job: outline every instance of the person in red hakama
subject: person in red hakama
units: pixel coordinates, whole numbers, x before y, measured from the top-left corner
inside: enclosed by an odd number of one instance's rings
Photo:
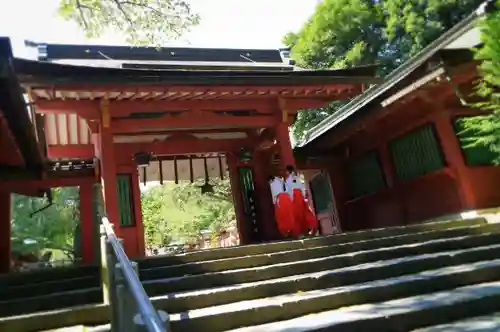
[[[285,237],[293,236],[294,237],[298,237],[300,233],[296,226],[293,210],[292,201],[290,197],[285,188],[284,181],[280,178],[275,176],[271,176],[269,180],[270,187],[272,195],[275,213],[276,220],[279,232]]]
[[[295,221],[300,234],[306,235],[311,234],[316,234],[318,227],[318,223],[317,219],[306,200],[306,190],[305,185],[301,180],[294,167],[290,165],[286,167],[287,172],[286,187],[289,194],[292,199],[294,218]]]

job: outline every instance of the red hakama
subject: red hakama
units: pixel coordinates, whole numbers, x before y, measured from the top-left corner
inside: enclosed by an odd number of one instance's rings
[[[293,191],[293,208],[295,221],[299,230],[300,234],[307,234],[311,229],[315,233],[318,227],[318,223],[317,219],[307,203],[302,193],[302,189],[295,188]]]
[[[274,205],[275,209],[275,215],[279,231],[284,237],[290,234],[296,237],[300,235],[299,229],[297,228],[294,216],[293,209],[293,204],[289,194],[284,192],[278,194],[276,202]]]

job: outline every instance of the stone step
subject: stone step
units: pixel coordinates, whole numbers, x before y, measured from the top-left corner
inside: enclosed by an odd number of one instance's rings
[[[342,286],[398,276],[446,266],[461,264],[500,257],[500,245],[492,245],[462,250],[448,251],[400,258],[384,261],[378,261],[335,270],[329,270],[317,273],[308,273],[301,275],[292,275],[288,277],[216,288],[169,294],[152,298],[157,308],[161,308],[170,313],[196,309],[239,301],[247,300],[317,289]],[[0,302],[0,316],[18,315],[22,313],[34,312],[100,302],[102,298],[102,291],[98,288],[57,293],[48,295]],[[151,294],[161,290],[155,290]]]
[[[171,315],[172,327],[174,331],[195,331],[218,332],[245,326],[259,325],[272,322],[284,320],[329,310],[338,309],[343,307],[390,300],[446,290],[476,283],[490,282],[498,280],[500,269],[500,259],[490,261],[483,261],[472,264],[456,266],[428,271],[417,274],[342,287],[338,287],[265,298],[249,301],[237,302],[225,305],[205,308]]]
[[[432,239],[447,238],[462,235],[483,233],[492,230],[499,230],[500,226],[493,224],[476,224],[466,227],[462,226],[455,228],[402,235],[386,238],[376,239],[345,243],[334,246],[313,247],[309,249],[301,249],[264,255],[249,256],[211,261],[200,264],[194,264],[194,268],[204,272],[227,270],[231,268],[260,266],[268,264],[275,264],[303,259],[322,257],[354,251],[367,250],[382,247],[388,247]],[[0,300],[38,296],[71,290],[81,290],[99,287],[99,274],[94,270],[93,275],[76,278],[47,280],[41,285],[37,283],[19,286],[7,287],[0,289]],[[165,267],[166,276],[178,275],[195,274],[192,266],[189,262],[186,267]],[[163,276],[163,269],[152,269],[155,271],[141,271],[141,280],[147,280],[155,276]],[[86,274],[92,270],[86,269]]]
[[[150,258],[140,261],[140,265],[147,269],[148,264],[154,266],[158,263],[178,262],[180,260],[188,260],[202,258],[207,255],[212,256],[218,252],[222,252],[227,256],[229,252],[233,255],[240,253],[244,256],[249,256],[252,252],[259,251],[267,251],[270,249],[276,249],[291,250],[303,248],[309,248],[330,243],[341,243],[352,238],[378,238],[370,235],[370,232],[374,232],[379,235],[388,234],[405,234],[404,229],[408,232],[416,232],[445,230],[451,228],[465,228],[469,226],[478,226],[487,224],[484,218],[477,218],[476,219],[451,221],[420,224],[402,227],[387,228],[371,231],[367,231],[348,233],[324,237],[313,238],[299,241],[279,242],[261,245],[245,246],[233,248],[227,248],[215,249],[181,255],[155,258]],[[33,283],[39,289],[41,284],[58,282],[68,279],[75,279],[83,277],[98,277],[99,270],[97,266],[93,265],[87,265],[83,266],[76,266],[66,267],[37,271],[0,275],[0,290],[11,287],[21,286],[22,287]],[[266,246],[266,249],[258,249],[254,247]],[[0,293],[0,298],[4,297]]]
[[[143,269],[140,270],[140,276],[142,280],[177,277],[207,273],[208,272],[215,272],[277,264],[323,257],[342,254],[354,251],[369,250],[384,247],[391,247],[413,243],[427,241],[437,239],[449,238],[500,230],[500,225],[496,224],[485,224],[472,226],[438,230],[366,240],[344,243],[335,245],[323,246],[277,252],[259,255],[252,255],[191,263]]]
[[[171,313],[175,313],[243,301],[247,301],[262,298],[335,287],[347,286],[372,281],[398,277],[409,274],[456,265],[471,264],[481,260],[488,260],[500,257],[500,245],[494,245],[463,250],[450,251],[381,261],[344,268],[316,273],[310,273],[281,278],[208,289],[168,294],[164,296],[153,297],[152,300],[156,307]]]
[[[75,290],[94,288],[100,288],[100,277],[98,273],[93,274],[95,275],[64,279],[47,281],[40,285],[36,284],[30,284],[7,287],[0,289],[0,301],[25,298],[28,297],[41,296],[54,293]]]
[[[468,332],[472,331],[481,332],[496,332],[500,331],[500,313],[495,313],[495,314],[483,316],[467,319],[457,321],[452,323],[435,326],[415,330],[412,332]]]
[[[447,239],[442,239],[419,243],[387,248],[382,248],[366,251],[362,251],[339,255],[258,267],[201,274],[189,276],[143,281],[143,285],[150,296],[168,293],[225,286],[233,284],[259,281],[278,278],[300,274],[323,271],[361,264],[375,261],[392,259],[442,251],[472,248],[479,246],[492,245],[500,242],[500,233],[495,232]]]
[[[457,288],[452,290],[421,295],[370,304],[358,305],[334,310],[330,310],[286,320],[278,321],[271,323],[227,330],[225,332],[294,332],[317,331],[352,332],[367,331],[396,332],[408,331],[422,327],[447,323],[464,318],[490,314],[500,310],[500,281],[491,282]],[[174,332],[188,330],[181,329]]]
[[[90,288],[75,290],[54,292],[54,293],[38,296],[29,297],[0,301],[0,317],[12,316],[31,313],[72,307],[82,305],[95,304],[99,304],[103,302],[103,297],[101,287],[93,287],[95,288]]]
[[[259,255],[282,251],[287,251],[322,246],[326,246],[339,244],[394,236],[420,232],[444,230],[446,229],[478,225],[483,225],[487,223],[483,217],[463,220],[453,220],[424,223],[420,223],[404,226],[400,226],[344,233],[335,235],[310,238],[292,241],[284,241],[261,244],[204,250],[173,256],[149,257],[137,260],[140,269],[146,269],[161,266],[177,265],[181,264],[245,256],[254,255]]]
[[[322,293],[319,289],[338,289],[407,275],[429,270],[467,263],[474,264],[479,261],[500,258],[500,224],[487,224],[483,218],[477,219],[428,223],[292,241],[203,251],[177,256],[145,259],[140,261],[140,275],[149,296],[163,295],[153,299],[155,306],[184,317],[186,313],[201,312],[216,308],[234,308],[243,302],[253,302],[272,297],[283,298]],[[80,270],[83,274],[76,274],[77,268],[64,270],[61,274],[50,270],[48,277],[39,272],[26,277],[23,284],[0,275],[0,285],[5,284],[4,295],[11,301],[0,301],[0,312],[9,315],[24,313],[23,315],[0,318],[0,331],[30,331],[82,325],[99,325],[109,323],[109,308],[105,305],[80,305],[99,301],[102,295],[99,287],[88,287],[89,272],[98,277],[96,266]],[[492,281],[498,274],[497,267],[475,266],[480,273],[473,273],[469,270],[463,271],[459,278],[454,275],[437,276],[447,281],[421,281],[429,292],[442,290],[478,282]],[[177,319],[178,331],[185,331],[184,324],[195,324],[214,315],[202,315],[191,320]],[[291,302],[324,303],[320,298],[307,296],[300,301]],[[228,310],[217,313],[221,319],[238,310]],[[492,278],[488,279],[487,268],[495,268]],[[375,297],[374,301],[385,301],[393,298]],[[369,297],[377,291],[363,289]],[[33,285],[40,275],[41,285]],[[406,293],[397,296],[411,296],[418,293]],[[267,304],[255,310],[266,310]],[[165,264],[164,268],[158,268],[158,264]],[[327,296],[341,296],[336,293]],[[314,312],[333,308],[328,307]]]
[[[67,327],[82,326],[98,326],[109,323],[110,319],[110,309],[108,305],[104,304],[92,304],[42,312],[25,314],[16,316],[4,317],[0,318],[0,331],[26,332],[50,330]]]
[[[301,275],[292,275],[288,277],[216,288],[169,294],[152,298],[156,307],[163,309],[170,313],[196,309],[235,302],[310,290],[348,285],[420,272],[424,270],[485,260],[500,257],[500,245],[492,245],[462,250],[448,251],[400,258],[384,261],[379,261],[315,273],[308,273]],[[18,315],[22,313],[36,312],[99,302],[102,293],[99,288],[90,289],[71,292],[62,292],[39,297],[25,298],[11,301],[0,302],[0,316]]]
[[[293,319],[299,316],[346,306],[356,305],[361,303],[385,301],[425,293],[435,292],[471,284],[497,280],[500,273],[500,259],[495,259],[425,271],[420,273],[356,284],[348,286],[321,289],[305,292],[296,292],[285,295],[212,307],[171,315],[173,332],[188,331],[222,331],[235,328],[243,325],[258,324],[280,320]],[[0,319],[0,331],[30,331],[34,325],[39,329],[48,329],[80,324],[91,325],[102,325],[110,320],[105,306],[84,306],[75,308],[22,316]],[[372,272],[367,268],[360,267],[358,271],[354,268],[343,270],[361,274],[368,274]],[[481,248],[471,249],[470,257],[480,256]],[[461,257],[458,252],[447,252],[446,257]],[[402,260],[392,262],[393,266],[403,266]],[[496,256],[500,257],[500,245],[496,245]],[[153,300],[155,307],[160,308],[157,301]],[[374,329],[378,331],[387,331],[383,329]],[[349,274],[343,276],[348,280]],[[106,326],[99,329],[106,330]],[[252,331],[264,331],[257,329]]]
[[[79,266],[72,266],[52,268],[41,270],[28,271],[8,274],[0,274],[0,289],[3,289],[7,287],[23,286],[29,284],[34,284],[41,285],[47,282],[51,282],[57,280],[77,278],[87,276],[94,276],[99,274],[99,267],[96,265],[81,265]]]

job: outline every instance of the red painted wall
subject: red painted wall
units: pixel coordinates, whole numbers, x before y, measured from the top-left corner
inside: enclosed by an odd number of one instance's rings
[[[345,143],[350,149],[349,156],[340,157],[329,164],[329,170],[335,197],[343,230],[355,230],[407,224],[467,210],[463,199],[461,183],[456,166],[456,155],[444,155],[446,162],[446,167],[433,173],[408,181],[395,181],[394,170],[391,158],[388,153],[387,146],[391,140],[412,130],[426,123],[434,123],[438,112],[447,112],[451,124],[453,112],[435,108],[424,109],[407,106],[402,115],[401,108],[397,114],[390,114],[383,118],[365,125],[367,130],[359,132],[348,139]],[[346,168],[349,160],[373,149],[378,150],[382,166],[388,183],[388,187],[371,194],[350,200]],[[466,174],[469,178],[471,185],[470,189],[475,199],[472,208],[478,209],[491,207],[500,205],[500,192],[497,188],[500,180],[500,167],[484,166],[482,167],[466,167]],[[449,131],[444,133],[437,130],[437,138],[441,145],[459,144],[456,136],[450,137]]]
[[[481,166],[479,167],[472,167],[468,169],[470,174],[473,179],[472,183],[474,191],[477,206],[484,208],[488,208],[495,207],[500,205],[500,192],[498,184],[500,183],[500,167],[495,167]]]

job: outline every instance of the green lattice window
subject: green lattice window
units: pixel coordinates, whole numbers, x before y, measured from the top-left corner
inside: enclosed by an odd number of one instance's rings
[[[465,118],[461,118],[456,118],[453,123],[454,128],[460,143],[461,148],[463,152],[464,159],[466,164],[471,166],[494,165],[494,160],[497,156],[485,145],[472,144],[473,139],[478,133],[471,131],[464,131],[465,128],[464,123]]]
[[[244,207],[246,213],[251,214],[250,192],[253,192],[254,188],[252,169],[249,167],[239,167],[238,172],[240,177],[242,194]]]
[[[118,206],[119,210],[120,226],[135,226],[135,221],[133,205],[133,199],[131,181],[132,183],[131,175],[127,174],[123,174],[121,175],[117,175]]]
[[[370,194],[375,192],[387,186],[377,151],[371,151],[351,161],[348,166],[348,175],[351,197],[354,198]]]
[[[317,175],[310,181],[310,185],[314,202],[316,213],[320,213],[328,210],[333,201],[333,198],[329,181],[329,177],[325,174],[322,173]]]
[[[437,139],[433,125],[428,124],[418,128],[403,136],[392,141],[389,146],[395,169],[398,180],[410,180],[438,170],[444,167],[445,163],[440,145]]]

